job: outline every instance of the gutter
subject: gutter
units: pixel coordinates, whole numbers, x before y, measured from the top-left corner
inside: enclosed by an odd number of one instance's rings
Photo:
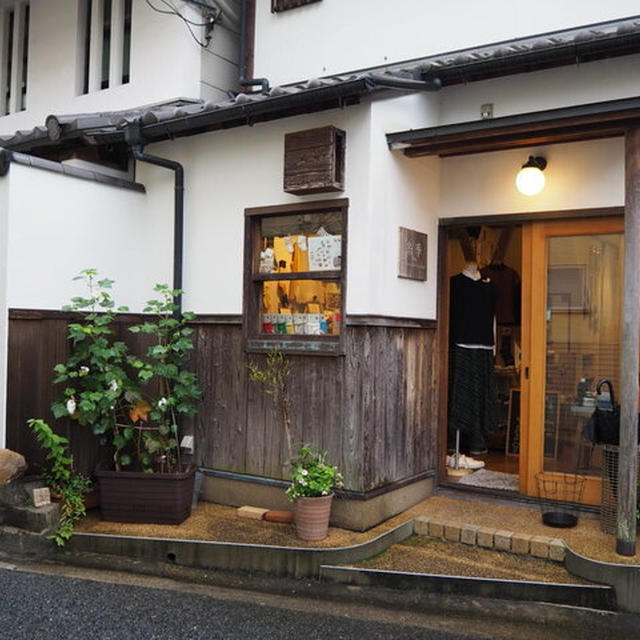
[[[134,157],[138,161],[168,169],[174,171],[174,231],[173,254],[173,279],[172,288],[181,292],[183,281],[183,255],[184,233],[184,168],[182,164],[176,161],[145,153],[143,140],[140,130],[140,121],[136,120],[125,128],[125,139],[130,146]],[[175,314],[180,315],[182,311],[182,294],[178,293],[173,299],[177,307]]]
[[[0,177],[5,177],[8,173],[12,163],[48,171],[61,175],[100,183],[105,185],[128,189],[144,193],[146,188],[138,183],[128,180],[77,167],[72,166],[30,155],[11,151],[0,147]]]

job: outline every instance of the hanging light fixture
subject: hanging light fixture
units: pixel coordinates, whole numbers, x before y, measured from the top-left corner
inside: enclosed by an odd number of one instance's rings
[[[536,195],[541,192],[545,185],[546,180],[543,171],[547,167],[547,162],[545,158],[536,156],[529,156],[527,161],[518,173],[516,179],[516,186],[519,192],[524,195],[531,196]]]

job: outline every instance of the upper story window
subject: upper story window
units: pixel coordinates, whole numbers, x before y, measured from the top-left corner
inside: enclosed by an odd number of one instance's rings
[[[0,85],[2,89],[0,96],[0,110],[3,115],[19,112],[26,109],[29,38],[29,26],[30,12],[29,3],[22,1],[17,1],[0,10]]]
[[[247,250],[245,256],[245,322],[248,351],[260,351],[277,347],[284,351],[338,354],[342,351],[342,321],[344,308],[346,229],[347,199],[325,201],[284,206],[246,209]]]
[[[271,5],[271,12],[279,12],[299,7],[305,5],[320,1],[321,0],[272,0]]]
[[[131,25],[132,0],[79,0],[79,36],[78,49],[80,53],[78,64],[78,76],[79,93],[84,94],[128,83],[130,78]]]

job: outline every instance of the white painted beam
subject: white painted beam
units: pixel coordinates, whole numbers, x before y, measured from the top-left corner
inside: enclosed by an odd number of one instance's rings
[[[124,52],[124,0],[112,0],[111,17],[110,63],[109,76],[109,88],[121,85],[122,81]]]
[[[20,2],[14,5],[13,37],[12,50],[10,54],[12,62],[11,69],[9,109],[12,114],[21,111],[22,91],[23,61],[23,51],[26,7],[24,3]]]
[[[7,57],[11,53],[7,50],[8,44],[8,11],[4,8],[0,8],[0,117],[5,115],[7,111],[7,96],[5,91],[7,84]]]
[[[89,93],[96,92],[101,89],[102,73],[103,32],[104,22],[104,0],[93,0],[91,12],[90,39],[89,64]]]

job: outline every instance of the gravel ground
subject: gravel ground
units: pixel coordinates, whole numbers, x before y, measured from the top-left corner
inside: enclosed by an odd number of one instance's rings
[[[570,529],[551,528],[542,524],[539,508],[528,505],[505,506],[483,501],[437,496],[433,496],[399,515],[363,533],[349,531],[331,527],[325,540],[318,542],[306,542],[296,538],[294,526],[251,520],[238,517],[236,508],[201,502],[188,519],[181,525],[139,525],[102,522],[97,511],[91,512],[77,527],[78,531],[118,535],[201,540],[300,547],[322,548],[348,546],[362,543],[387,531],[414,517],[426,515],[468,524],[472,524],[517,532],[561,538],[578,553],[597,560],[630,564],[640,564],[638,556],[630,558],[619,556],[614,552],[615,538],[601,532],[597,518],[581,517],[577,527]]]
[[[353,566],[371,569],[388,570],[443,575],[449,575],[570,584],[591,584],[575,577],[566,571],[562,565],[545,560],[502,552],[492,551],[463,544],[439,541],[419,536],[414,536],[399,544],[393,545],[383,553],[373,558],[362,561]]]

